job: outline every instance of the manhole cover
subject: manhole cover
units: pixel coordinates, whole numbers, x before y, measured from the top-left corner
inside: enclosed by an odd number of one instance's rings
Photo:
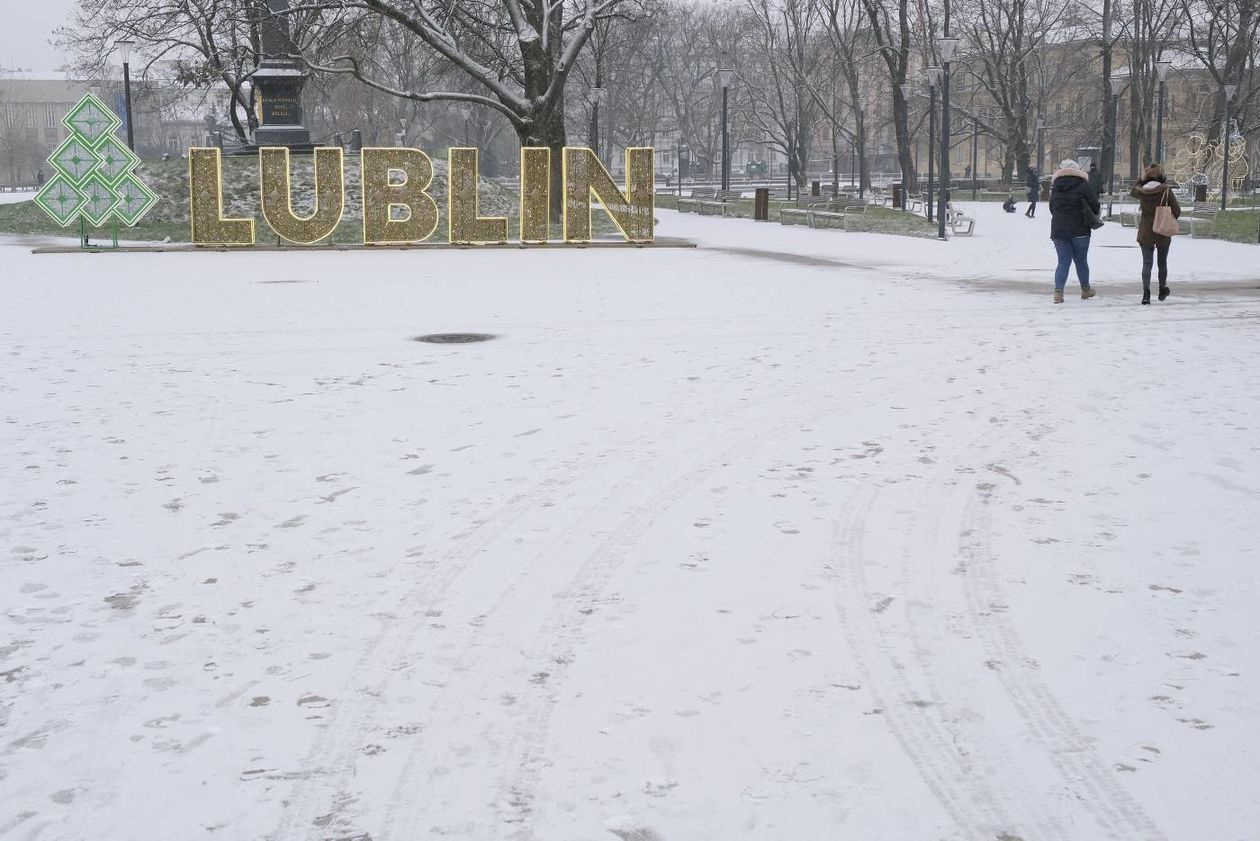
[[[457,344],[483,342],[495,338],[493,334],[469,333],[440,333],[414,337],[414,341],[427,343],[444,344]]]

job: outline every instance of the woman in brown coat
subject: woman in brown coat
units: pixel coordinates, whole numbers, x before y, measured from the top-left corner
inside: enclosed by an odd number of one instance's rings
[[[1158,262],[1159,300],[1163,301],[1169,296],[1167,260],[1171,237],[1154,233],[1153,226],[1156,210],[1162,204],[1166,204],[1171,210],[1174,217],[1179,218],[1182,209],[1166,180],[1162,165],[1152,164],[1146,168],[1141,180],[1131,188],[1131,196],[1140,200],[1141,211],[1137,236],[1143,257],[1142,278],[1143,288],[1142,305],[1149,305],[1152,264],[1157,256]]]

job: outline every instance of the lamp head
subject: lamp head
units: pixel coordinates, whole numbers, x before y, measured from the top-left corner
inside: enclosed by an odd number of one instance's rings
[[[1170,60],[1162,59],[1155,62],[1155,67],[1158,78],[1160,82],[1165,82],[1172,63]]]
[[[1109,80],[1110,82],[1111,92],[1113,96],[1119,96],[1124,89],[1127,83],[1127,77],[1119,76],[1112,76]]]
[[[1223,86],[1226,101],[1229,102],[1233,100],[1237,90],[1237,85],[1233,84],[1227,84]]]
[[[947,63],[952,61],[956,50],[959,44],[959,39],[951,36],[941,36],[937,42],[942,61]]]
[[[932,88],[939,87],[942,79],[943,68],[937,65],[933,65],[926,68],[926,73],[929,85]]]
[[[122,39],[115,42],[120,53],[122,62],[125,64],[129,63],[130,55],[136,41],[129,39]]]

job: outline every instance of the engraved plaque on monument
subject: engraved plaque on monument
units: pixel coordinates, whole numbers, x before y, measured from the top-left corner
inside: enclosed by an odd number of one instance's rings
[[[262,20],[261,35],[263,58],[253,76],[258,106],[259,125],[254,134],[255,146],[285,146],[294,151],[308,151],[312,148],[309,131],[304,125],[301,101],[301,91],[307,75],[296,58],[298,52],[290,37],[287,0],[267,0],[268,16]]]

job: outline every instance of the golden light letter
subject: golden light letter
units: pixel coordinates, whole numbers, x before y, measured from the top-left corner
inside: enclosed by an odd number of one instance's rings
[[[479,149],[454,147],[448,150],[448,242],[453,243],[476,244],[502,243],[507,241],[507,217],[479,217]]]
[[[293,211],[288,147],[261,147],[259,151],[263,216],[270,226],[281,238],[300,244],[312,244],[332,234],[341,220],[344,209],[344,187],[341,147],[323,147],[314,149],[314,208],[309,216],[299,217]]]
[[[627,241],[648,242],[653,240],[654,222],[654,150],[649,147],[632,147],[625,150],[626,172],[626,192],[622,193],[591,149],[565,147],[563,154],[563,177],[565,193],[564,220],[564,239],[568,242],[585,242],[591,239],[592,196],[598,200]]]
[[[255,238],[254,219],[224,218],[222,203],[222,178],[220,150],[216,148],[190,148],[188,153],[191,231],[193,243],[204,245],[253,245]]]
[[[365,244],[376,245],[419,243],[428,239],[436,229],[438,222],[438,207],[432,197],[426,192],[432,182],[433,170],[431,159],[419,149],[405,148],[366,147],[361,150],[361,177],[363,193],[363,239]],[[398,219],[392,218],[394,207],[406,211],[406,216]],[[400,175],[402,180],[391,182],[391,172]]]
[[[525,147],[521,149],[520,168],[520,241],[528,243],[546,243],[550,235],[549,222],[550,186],[550,149],[546,147]]]

